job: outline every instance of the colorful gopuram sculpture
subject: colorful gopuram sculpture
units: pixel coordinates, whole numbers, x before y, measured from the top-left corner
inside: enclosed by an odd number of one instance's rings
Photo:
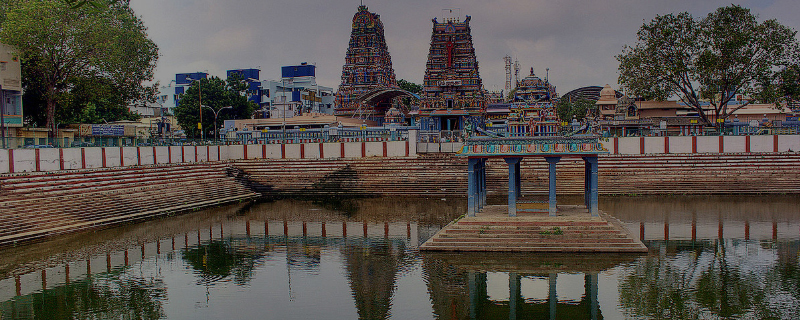
[[[352,28],[349,46],[347,50],[341,78],[341,84],[336,94],[336,106],[335,114],[343,116],[354,116],[369,119],[379,119],[391,106],[391,100],[380,105],[366,105],[357,99],[370,91],[380,88],[398,88],[390,56],[384,34],[384,27],[379,15],[368,11],[367,6],[361,5],[352,20]]]
[[[551,85],[547,79],[544,80],[535,75],[533,68],[531,68],[531,73],[521,81],[517,85],[513,98],[511,109],[508,120],[508,125],[509,136],[552,136],[558,133],[559,120],[555,109],[556,107],[557,95],[555,86]],[[562,121],[569,121],[568,118]]]
[[[486,106],[482,81],[479,75],[478,66],[469,24],[471,17],[467,16],[463,22],[457,19],[447,19],[441,23],[434,18],[430,49],[424,78],[423,93],[419,114],[419,121],[422,130],[462,130],[467,122],[480,123],[482,119]]]

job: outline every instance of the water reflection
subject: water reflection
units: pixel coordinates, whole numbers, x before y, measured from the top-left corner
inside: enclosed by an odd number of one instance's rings
[[[427,277],[428,291],[432,298],[434,313],[441,319],[602,319],[598,298],[598,272],[635,261],[636,255],[605,255],[587,254],[570,255],[558,254],[431,253],[422,254]],[[565,299],[563,292],[559,293],[558,281],[569,276],[576,275],[582,278],[581,288],[582,292],[576,297]],[[495,280],[493,291],[505,290],[508,294],[490,295],[489,275],[500,273],[505,275],[499,283]],[[535,292],[545,291],[544,298]]]
[[[694,242],[686,241],[669,243],[652,241],[647,244],[650,250],[661,254],[651,254],[631,265],[626,275],[620,281],[620,302],[629,315],[652,318],[670,318],[693,319],[725,318],[787,319],[800,317],[800,293],[798,285],[798,248],[800,244],[797,240],[786,242],[734,240],[708,240]]]
[[[38,244],[0,250],[0,319],[162,318],[307,319],[312,318],[369,319],[553,319],[684,318],[688,319],[741,318],[800,318],[800,236],[800,214],[796,210],[800,200],[776,197],[773,201],[719,198],[675,198],[666,200],[641,198],[606,199],[603,205],[643,238],[650,251],[647,255],[472,254],[418,253],[417,246],[464,210],[462,200],[361,199],[345,211],[309,202],[291,200],[221,208],[83,235],[73,235]]]
[[[161,280],[130,277],[126,277],[120,272],[113,272],[90,277],[65,285],[24,296],[19,297],[11,301],[3,302],[0,307],[4,319],[87,319],[91,318],[114,319],[158,319],[164,317],[163,301],[167,299],[167,289]]]

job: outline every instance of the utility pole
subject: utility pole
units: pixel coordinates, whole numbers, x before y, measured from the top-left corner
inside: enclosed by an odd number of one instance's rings
[[[5,109],[5,104],[4,93],[2,88],[2,84],[0,84],[0,132],[2,132],[2,145],[5,150],[6,146],[6,129],[4,117]]]

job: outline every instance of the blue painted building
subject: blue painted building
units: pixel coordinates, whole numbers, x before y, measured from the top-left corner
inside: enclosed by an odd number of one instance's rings
[[[16,130],[9,130],[9,128],[19,128],[23,126],[22,92],[21,73],[21,63],[19,57],[14,53],[15,49],[9,45],[0,44],[0,112],[2,115],[2,124],[0,127],[6,137],[10,137]]]

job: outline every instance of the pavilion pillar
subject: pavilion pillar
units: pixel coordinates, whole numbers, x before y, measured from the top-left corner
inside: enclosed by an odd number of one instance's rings
[[[469,271],[468,274],[469,303],[470,319],[477,319],[477,311],[476,307],[477,303],[477,279],[475,271]],[[455,315],[452,316],[455,317]]]
[[[585,202],[587,209],[592,216],[599,216],[598,201],[598,157],[583,157],[585,164]]]
[[[519,186],[517,182],[519,173],[519,167],[518,165],[521,159],[522,158],[516,157],[511,158],[506,158],[504,159],[508,165],[509,169],[508,188],[508,213],[509,217],[515,217],[517,212],[516,206],[519,190],[518,188]]]
[[[584,175],[585,179],[584,180],[584,204],[587,209],[591,208],[590,207],[589,201],[590,179],[590,166],[586,163],[586,159],[584,156],[584,168],[585,170]]]
[[[478,197],[477,195],[478,203],[478,211],[482,210],[485,205],[485,192],[486,194],[485,185],[486,174],[485,165],[486,159],[479,159],[477,165],[478,163],[478,178],[477,182],[478,186]]]
[[[516,163],[516,173],[517,171],[516,178],[516,191],[517,189],[516,197],[518,201],[521,197],[521,159],[520,157],[520,161]]]
[[[548,277],[549,285],[549,294],[548,298],[549,306],[549,319],[554,320],[556,319],[557,293],[556,295],[556,285],[557,273],[550,273]]]
[[[474,217],[477,212],[477,185],[478,187],[477,178],[477,174],[476,170],[478,161],[480,159],[474,158],[468,158],[468,163],[468,216]]]
[[[483,169],[482,190],[483,190],[482,199],[483,205],[486,206],[487,202],[487,196],[488,192],[487,185],[487,172],[486,165],[487,159],[484,158],[482,161],[483,165]]]
[[[509,319],[513,320],[517,319],[517,311],[519,307],[518,303],[521,299],[521,279],[519,275],[515,272],[510,272],[509,275]]]
[[[589,303],[591,319],[594,320],[598,319],[599,310],[598,293],[598,275],[596,272],[592,272],[585,275],[585,292],[584,296],[589,299]]]
[[[549,216],[556,216],[557,211],[556,188],[556,163],[560,161],[560,157],[545,157],[545,159],[548,163],[549,167]]]

